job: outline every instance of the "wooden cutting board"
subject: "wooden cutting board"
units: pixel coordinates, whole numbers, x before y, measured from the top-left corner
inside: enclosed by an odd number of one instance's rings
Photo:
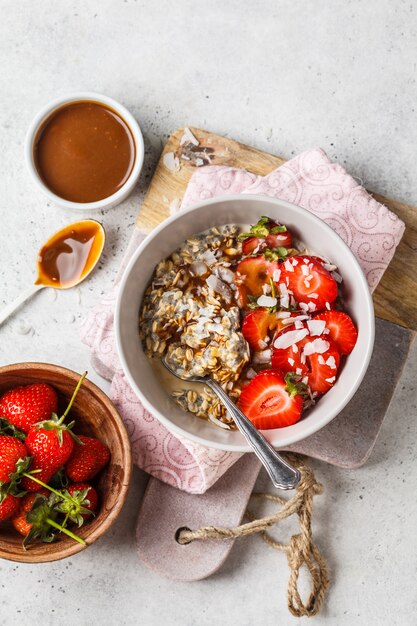
[[[417,328],[417,278],[413,269],[417,266],[417,209],[387,198],[374,194],[375,198],[396,213],[406,224],[405,234],[393,260],[374,294],[375,311],[378,316],[374,354],[362,386],[343,412],[326,427],[311,437],[291,447],[292,451],[304,454],[341,467],[354,468],[365,463],[371,451],[388,408]],[[140,558],[149,567],[161,575],[175,580],[188,581],[202,579],[214,573],[226,559],[234,542],[196,542],[187,546],[180,546],[175,539],[177,529],[184,526],[195,529],[205,525],[234,526],[241,520],[261,466],[254,455],[246,454],[206,493],[198,496],[185,493],[152,478],[142,502],[137,527],[137,547]],[[170,215],[170,205],[179,205],[195,168],[207,164],[239,167],[263,176],[284,163],[284,159],[260,151],[256,149],[199,129],[191,128],[192,134],[198,139],[199,145],[186,148],[180,143],[185,129],[178,129],[169,138],[156,169],[137,220],[137,230],[147,233]],[[166,161],[168,154],[179,159],[179,167],[172,169]],[[386,342],[386,335],[391,336],[391,345]],[[180,157],[184,151],[189,160]],[[390,322],[407,327],[401,329]],[[396,348],[394,353],[389,346],[394,344]],[[132,251],[138,243],[133,242]]]
[[[242,168],[259,175],[264,175],[286,162],[283,158],[269,154],[227,138],[196,128],[190,129],[200,144],[186,149],[187,142],[181,145],[185,130],[181,127],[171,135],[166,144],[149,187],[137,220],[137,227],[143,232],[148,233],[170,215],[170,206],[181,201],[188,183],[196,167],[207,164],[216,165],[224,165]],[[402,219],[406,226],[405,233],[392,261],[373,295],[376,316],[413,330],[417,328],[417,208],[377,194],[372,194],[377,201],[385,205]],[[164,163],[164,156],[172,152],[179,160],[179,168],[175,171]]]

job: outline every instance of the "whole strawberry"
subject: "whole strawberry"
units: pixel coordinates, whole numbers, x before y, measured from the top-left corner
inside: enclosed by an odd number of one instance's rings
[[[52,477],[68,460],[73,450],[74,444],[74,440],[78,440],[71,430],[75,422],[65,425],[64,421],[71,409],[78,392],[87,372],[85,372],[80,378],[64,413],[59,419],[55,412],[50,417],[50,419],[34,424],[30,429],[25,440],[25,444],[33,458],[32,460],[31,469],[34,478],[46,484]],[[22,480],[21,486],[28,491],[38,491],[43,485],[41,485],[26,475]]]
[[[73,498],[78,499],[80,506],[81,517],[85,520],[90,518],[92,514],[96,511],[98,502],[98,495],[96,490],[89,483],[75,483],[67,486],[67,491]]]
[[[6,484],[10,483],[16,474],[27,466],[27,461],[28,451],[25,445],[20,441],[12,436],[4,435],[0,435],[0,484]]]
[[[18,532],[24,536],[27,536],[30,532],[32,528],[32,524],[27,521],[27,515],[31,510],[33,506],[35,501],[39,496],[43,496],[47,499],[49,496],[49,492],[45,489],[43,489],[38,493],[27,494],[26,496],[22,497],[17,511],[11,518],[11,522],[14,527]]]
[[[56,392],[50,385],[41,383],[32,385],[15,387],[2,395],[0,399],[0,416],[5,418],[18,429],[27,432],[36,423],[50,418],[52,414],[57,412],[58,406],[58,400]]]
[[[81,482],[90,480],[109,462],[110,456],[110,452],[106,445],[97,439],[81,435],[78,438],[80,442],[75,443],[73,452],[65,468],[67,476],[74,482]]]
[[[9,493],[4,494],[6,495],[0,496],[0,522],[4,521],[8,519],[14,515],[17,511],[19,507],[19,498]]]
[[[33,458],[31,466],[31,472],[34,470],[42,470],[39,472],[35,471],[34,476],[45,483],[57,472],[60,467],[66,463],[71,455],[74,445],[73,435],[70,430],[71,425],[67,426],[63,423],[63,418],[58,419],[54,414],[51,419],[40,423],[31,428],[25,440],[25,444],[29,452]],[[42,487],[26,475],[22,480],[22,488],[29,491],[37,491]]]

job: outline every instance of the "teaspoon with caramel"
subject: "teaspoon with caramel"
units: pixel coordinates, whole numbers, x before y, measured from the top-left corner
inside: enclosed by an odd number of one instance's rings
[[[37,262],[38,275],[35,284],[21,294],[16,300],[5,307],[0,313],[0,324],[8,318],[14,311],[39,290],[45,287],[51,287],[57,289],[68,289],[77,285],[85,279],[93,270],[101,256],[105,241],[105,232],[103,226],[95,220],[88,219],[73,223],[56,232],[42,247],[39,252]]]

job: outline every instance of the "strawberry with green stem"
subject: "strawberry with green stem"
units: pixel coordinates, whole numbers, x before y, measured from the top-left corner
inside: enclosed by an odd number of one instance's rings
[[[94,514],[97,508],[98,500],[98,495],[95,489],[89,483],[75,483],[68,486],[64,493],[69,497],[57,505],[56,510],[66,515],[63,523],[64,527],[68,520],[69,520],[80,527],[84,521]]]
[[[12,522],[17,531],[25,535],[23,542],[23,548],[36,538],[40,538],[44,542],[51,542],[55,539],[56,535],[55,531],[62,532],[82,545],[86,545],[86,542],[80,537],[57,522],[55,518],[58,514],[55,504],[54,496],[47,497],[43,494],[38,493],[36,494],[28,494],[24,497],[20,511],[12,517]]]
[[[58,399],[56,391],[49,384],[43,383],[37,383],[31,385],[15,387],[5,392],[0,398],[0,416],[7,419],[9,423],[21,431],[28,432],[32,426],[36,423],[49,419],[51,415],[57,411],[58,407]]]
[[[50,419],[39,423],[32,426],[25,440],[26,446],[33,458],[30,473],[23,472],[22,487],[28,491],[39,491],[39,485],[44,486],[52,477],[69,459],[73,450],[74,441],[80,442],[71,430],[74,425],[74,421],[67,425],[63,423],[72,407],[73,402],[86,375],[86,371],[79,380],[64,414],[60,418],[54,413]],[[33,474],[38,474],[37,480]]]

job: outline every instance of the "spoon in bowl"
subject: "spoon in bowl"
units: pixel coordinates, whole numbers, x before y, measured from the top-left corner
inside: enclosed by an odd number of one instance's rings
[[[299,471],[286,462],[283,458],[271,445],[262,434],[240,410],[229,397],[220,385],[208,376],[198,377],[200,376],[185,377],[179,376],[175,370],[164,359],[161,359],[163,364],[169,372],[181,380],[189,382],[198,382],[206,385],[215,393],[232,417],[239,430],[244,436],[267,471],[275,487],[284,490],[294,489],[300,481],[300,475]]]
[[[45,287],[51,287],[57,289],[68,289],[77,285],[87,277],[93,270],[101,256],[105,241],[105,232],[103,226],[95,220],[89,219],[73,223],[56,232],[40,249],[37,262],[38,275],[34,285],[26,290],[17,298],[0,312],[0,325],[19,307],[28,299],[41,289]]]

